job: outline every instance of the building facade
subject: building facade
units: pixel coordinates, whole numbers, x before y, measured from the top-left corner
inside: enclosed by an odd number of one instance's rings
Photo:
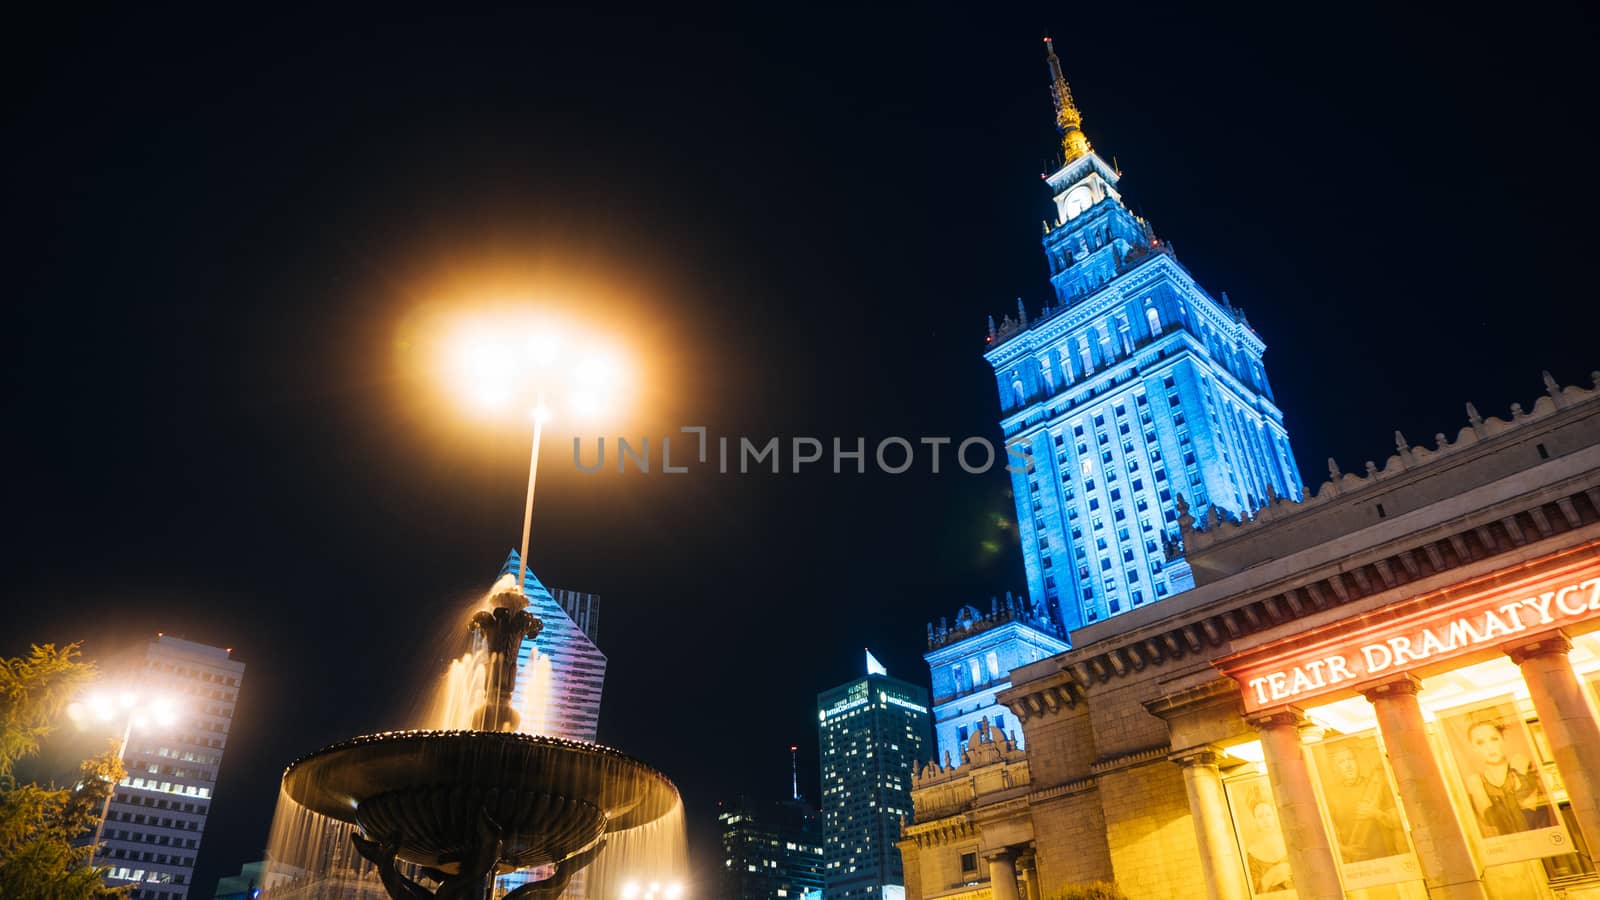
[[[912,889],[922,896],[1048,897],[1078,882],[1113,881],[1133,900],[1203,896],[1218,900],[1436,897],[1511,900],[1600,897],[1594,854],[1600,838],[1600,378],[1592,388],[1561,387],[1546,374],[1544,396],[1504,418],[1482,417],[1469,405],[1467,427],[1419,447],[1397,433],[1394,455],[1353,475],[1330,463],[1330,479],[1302,504],[1278,500],[1244,523],[1182,515],[1181,538],[1198,585],[1170,601],[1076,630],[1070,651],[1017,670],[1000,700],[1015,713],[1028,740],[1026,791],[979,797],[962,809],[937,797],[937,779],[918,782],[916,822],[901,841]],[[982,859],[977,886],[965,889],[948,874],[968,852]]]
[[[736,804],[722,804],[718,818],[724,859],[715,896],[722,900],[821,900],[824,885],[822,825],[818,812],[797,796],[787,800],[762,806],[742,797]]]
[[[1042,604],[1034,605],[1007,594],[1003,603],[993,598],[987,616],[970,605],[959,610],[953,622],[942,619],[936,628],[931,622],[928,627],[928,651],[924,656],[930,670],[933,697],[932,709],[937,755],[947,764],[959,758],[971,735],[988,725],[1003,732],[1010,726],[1010,712],[996,701],[997,694],[1010,686],[1009,674],[1014,668],[1066,651],[1065,635]]]
[[[531,570],[524,572],[524,594],[529,602],[529,611],[538,616],[544,625],[538,635],[525,639],[519,652],[518,684],[512,699],[519,709],[528,709],[524,699],[531,690],[543,692],[542,724],[528,723],[530,730],[561,738],[591,742],[596,741],[607,659],[596,645],[599,599],[596,595],[545,587]],[[512,551],[499,575],[510,575],[514,583],[520,560],[516,551]]]
[[[122,759],[128,775],[116,786],[103,828],[101,848],[95,863],[108,867],[108,885],[134,885],[130,896],[138,900],[187,900],[193,885],[195,862],[210,810],[245,665],[230,658],[230,651],[163,635],[150,642],[121,675],[119,683],[131,687],[131,695],[145,701],[160,699],[170,706],[174,721],[131,726]]]
[[[927,690],[888,676],[868,653],[868,675],[817,695],[821,773],[820,809],[823,817],[825,900],[898,900],[903,894],[902,864],[895,844],[902,820],[911,818],[911,777],[918,763],[933,755]]]
[[[1240,309],[1202,289],[1148,223],[1127,209],[1116,187],[1122,174],[1092,150],[1053,48],[1048,57],[1063,144],[1064,165],[1045,178],[1056,207],[1043,240],[1055,299],[1032,319],[1019,299],[1017,317],[990,324],[985,356],[996,374],[1030,597],[1069,631],[1166,598],[1193,585],[1182,557],[1170,558],[1163,547],[1176,543],[1180,496],[1199,516],[1211,509],[1236,520],[1280,497],[1300,499],[1303,488],[1262,361],[1265,345]]]

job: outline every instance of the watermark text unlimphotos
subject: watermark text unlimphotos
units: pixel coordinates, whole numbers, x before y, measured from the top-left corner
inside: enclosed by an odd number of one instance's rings
[[[866,474],[870,469],[895,476],[916,470],[936,474],[956,471],[976,475],[988,472],[1003,458],[989,438],[974,435],[958,440],[949,436],[885,437],[880,439],[800,436],[753,438],[746,436],[710,436],[706,426],[684,426],[678,432],[692,437],[679,439],[673,436],[635,438],[573,437],[573,464],[582,473],[609,471],[681,475],[697,470],[725,474],[793,474],[821,469],[836,474]],[[1026,460],[1017,454],[1006,454],[1007,472],[1025,472]]]

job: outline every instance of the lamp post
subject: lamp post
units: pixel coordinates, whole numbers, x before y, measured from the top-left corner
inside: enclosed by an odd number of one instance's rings
[[[87,721],[111,722],[120,708],[125,722],[116,752],[118,761],[124,760],[133,729],[149,723],[153,717],[157,724],[168,726],[176,722],[176,707],[170,700],[164,697],[145,698],[133,692],[124,692],[115,703],[103,694],[90,695],[83,703],[72,704],[68,710],[69,716],[81,724]],[[115,783],[108,788],[91,845],[91,860],[100,854],[100,847],[105,823],[109,815],[109,806],[115,794]]]
[[[516,329],[500,326],[491,332],[463,333],[454,346],[457,381],[472,405],[483,411],[502,412],[508,409],[526,409],[532,421],[533,431],[524,509],[516,590],[524,592],[531,532],[531,519],[544,426],[552,414],[547,401],[550,396],[561,396],[575,412],[593,412],[614,389],[616,370],[609,355],[590,351],[580,359],[566,352],[567,337],[561,329],[548,326],[531,329],[523,346],[505,336]]]

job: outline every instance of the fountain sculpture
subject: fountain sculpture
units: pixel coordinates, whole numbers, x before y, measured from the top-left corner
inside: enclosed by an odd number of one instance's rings
[[[559,896],[575,873],[591,863],[611,835],[659,820],[679,804],[678,791],[663,774],[621,753],[599,745],[516,732],[518,713],[513,704],[518,646],[543,628],[518,585],[501,582],[490,596],[490,608],[473,614],[469,627],[487,663],[481,704],[472,713],[472,730],[391,732],[360,737],[329,746],[291,764],[283,776],[283,795],[308,810],[357,827],[350,836],[357,851],[376,868],[385,891],[396,900],[480,900],[497,874],[536,867],[545,878],[513,889],[506,900],[548,900]],[[422,881],[438,882],[431,890]]]

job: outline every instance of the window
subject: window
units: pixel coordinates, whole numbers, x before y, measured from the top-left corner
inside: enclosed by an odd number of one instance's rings
[[[1178,394],[1174,393],[1169,395],[1169,407],[1176,407],[1180,405],[1180,399]],[[1018,383],[1019,401],[1020,403],[1020,383]]]
[[[1159,313],[1154,307],[1150,307],[1145,310],[1146,319],[1152,336],[1156,336],[1162,334],[1162,328]]]
[[[975,873],[977,870],[977,852],[961,854],[960,859],[961,869],[963,873]],[[965,740],[965,733],[966,729],[962,728],[962,739]]]

